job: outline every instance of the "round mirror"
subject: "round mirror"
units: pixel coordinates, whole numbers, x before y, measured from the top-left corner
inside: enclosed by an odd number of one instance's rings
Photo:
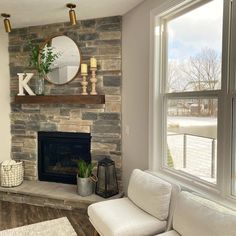
[[[72,81],[77,75],[79,71],[81,62],[81,54],[79,49],[76,43],[70,38],[64,35],[58,35],[60,36],[55,36],[48,39],[43,45],[42,49],[46,49],[50,48],[52,51],[53,55],[57,55],[55,59],[52,63],[49,68],[49,72],[46,76],[46,78],[49,82],[57,85],[61,85],[66,84]],[[41,57],[39,60],[43,60]]]

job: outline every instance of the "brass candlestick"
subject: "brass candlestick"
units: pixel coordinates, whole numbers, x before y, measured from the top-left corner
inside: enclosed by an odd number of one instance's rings
[[[92,77],[90,78],[91,86],[91,90],[90,95],[97,95],[96,89],[96,85],[97,81],[96,74],[97,68],[93,67],[92,66],[90,70],[92,71]]]
[[[87,91],[87,87],[88,83],[86,79],[86,78],[88,74],[86,73],[84,73],[80,74],[82,75],[82,81],[81,82],[82,88],[83,92],[82,90],[82,95],[88,95]]]

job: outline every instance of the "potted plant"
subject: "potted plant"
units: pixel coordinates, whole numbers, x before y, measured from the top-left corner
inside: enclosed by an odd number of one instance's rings
[[[36,77],[36,88],[35,93],[38,95],[42,95],[44,91],[44,79],[47,74],[51,71],[50,67],[55,60],[60,56],[60,54],[53,51],[53,47],[52,47],[47,44],[45,45],[43,49],[38,45],[30,42],[29,45],[30,50],[29,61],[29,66],[34,69],[37,70],[38,73]]]
[[[78,160],[78,165],[77,184],[77,188],[78,194],[84,197],[92,194],[94,189],[94,182],[98,181],[97,180],[96,176],[94,176],[92,172],[96,165],[95,163],[87,163],[83,160]]]

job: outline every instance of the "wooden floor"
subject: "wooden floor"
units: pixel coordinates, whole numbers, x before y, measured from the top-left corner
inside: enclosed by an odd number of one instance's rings
[[[26,204],[12,203],[8,202],[0,201],[0,230],[8,229],[44,221],[58,218],[63,217],[67,217],[68,219],[79,236],[93,236],[93,228],[89,221],[88,217],[85,212],[81,212],[78,210],[72,210],[74,211],[55,209],[47,207],[34,206]]]

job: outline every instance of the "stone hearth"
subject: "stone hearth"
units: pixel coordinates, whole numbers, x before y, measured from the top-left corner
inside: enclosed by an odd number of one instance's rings
[[[98,196],[94,194],[86,197],[82,197],[77,194],[77,190],[75,185],[64,184],[58,183],[54,183],[39,181],[29,181],[25,180],[22,185],[12,188],[8,188],[0,187],[0,200],[3,201],[14,202],[19,203],[23,203],[40,206],[50,207],[54,208],[71,210],[74,209],[79,209],[87,213],[87,208],[90,204],[101,201],[108,200]],[[117,195],[110,198],[109,199],[119,198],[123,196],[122,192]]]
[[[12,158],[16,160],[23,160],[25,167],[25,180],[38,180],[37,165],[37,135],[38,131],[49,131],[78,132],[91,133],[92,138],[91,143],[92,160],[96,161],[107,155],[116,162],[118,178],[121,181],[121,83],[121,17],[118,16],[91,20],[79,21],[77,26],[72,26],[67,23],[61,23],[49,25],[15,29],[9,35],[10,70],[11,80],[11,124],[12,146],[11,150]],[[65,34],[73,39],[79,46],[81,50],[83,62],[89,63],[89,58],[95,56],[98,60],[98,69],[97,76],[98,80],[97,89],[100,94],[105,94],[106,100],[106,105],[58,104],[49,104],[33,105],[27,104],[19,105],[14,103],[14,97],[18,91],[18,82],[17,73],[32,71],[28,67],[28,40],[40,43],[50,36],[61,33]],[[66,95],[81,94],[80,77],[68,84],[61,86],[56,86],[46,82],[45,89],[45,95]],[[35,82],[32,80],[31,88]]]

